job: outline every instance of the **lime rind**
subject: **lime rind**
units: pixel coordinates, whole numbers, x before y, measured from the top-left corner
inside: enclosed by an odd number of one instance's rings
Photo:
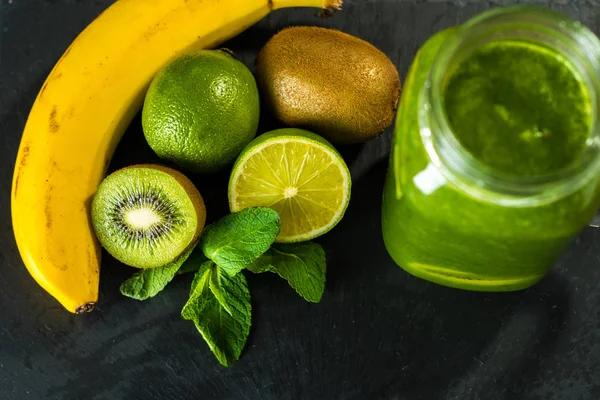
[[[163,160],[177,165],[179,170],[202,174],[214,173],[233,163],[240,152],[256,135],[260,114],[260,101],[258,89],[253,74],[243,63],[224,51],[216,50],[200,50],[175,59],[158,72],[148,88],[142,109],[142,126],[145,139],[154,152]]]

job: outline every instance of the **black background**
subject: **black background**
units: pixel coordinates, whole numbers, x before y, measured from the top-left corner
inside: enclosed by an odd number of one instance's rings
[[[253,327],[241,360],[229,370],[220,366],[192,324],[181,319],[179,313],[188,292],[191,276],[178,277],[165,291],[150,301],[138,302],[119,295],[118,286],[132,271],[104,254],[98,309],[91,314],[72,316],[34,282],[22,264],[14,242],[10,220],[10,185],[18,143],[31,105],[48,72],[77,34],[113,1],[107,0],[1,0],[0,58],[0,399],[17,399],[323,399],[600,399],[600,230],[586,228],[543,281],[527,291],[499,294],[472,293],[440,287],[409,276],[394,264],[384,249],[380,229],[380,200],[391,131],[368,144],[341,149],[353,173],[353,194],[345,219],[331,232],[319,240],[329,256],[326,291],[321,304],[308,304],[276,276],[248,276],[253,304]],[[279,10],[227,44],[252,70],[257,51],[278,29],[290,25],[307,24],[334,27],[368,40],[392,57],[403,79],[418,47],[436,31],[460,23],[490,7],[515,3],[502,1],[347,0],[343,11],[328,20],[316,19],[314,9]],[[118,149],[111,170],[128,164],[158,161],[144,142],[137,116]],[[600,33],[600,3],[596,0],[558,0],[529,3],[548,6],[582,21],[595,32]],[[206,199],[210,221],[226,213],[226,173],[194,180]],[[259,132],[278,126],[265,114]]]

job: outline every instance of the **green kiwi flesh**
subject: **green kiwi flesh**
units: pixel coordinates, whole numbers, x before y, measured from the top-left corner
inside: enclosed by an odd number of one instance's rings
[[[205,220],[205,207],[201,196],[190,180],[176,170],[156,165],[138,165],[119,170],[111,174],[102,181],[92,201],[92,223],[98,239],[107,252],[123,263],[138,268],[154,268],[162,266],[174,260],[195,242],[204,226]]]

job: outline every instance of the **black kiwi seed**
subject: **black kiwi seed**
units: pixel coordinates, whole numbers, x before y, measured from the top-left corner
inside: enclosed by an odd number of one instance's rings
[[[160,188],[147,188],[142,186],[139,192],[126,194],[125,197],[117,197],[113,207],[109,213],[109,217],[119,238],[123,240],[122,244],[126,246],[132,245],[136,245],[145,240],[149,247],[155,247],[161,237],[174,234],[178,226],[182,224],[182,216],[177,207],[171,202],[160,192]],[[126,219],[126,214],[132,210],[147,209],[160,217],[160,222],[153,224],[148,228],[135,227],[129,224]]]

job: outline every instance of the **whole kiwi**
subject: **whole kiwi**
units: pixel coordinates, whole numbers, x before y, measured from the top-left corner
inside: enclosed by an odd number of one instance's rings
[[[256,74],[258,84],[267,105],[278,119],[286,125],[308,129],[320,134],[332,142],[344,144],[364,142],[377,136],[392,123],[397,107],[400,91],[400,79],[397,69],[386,55],[368,42],[337,30],[310,26],[287,27],[272,37],[261,50],[256,60]]]

